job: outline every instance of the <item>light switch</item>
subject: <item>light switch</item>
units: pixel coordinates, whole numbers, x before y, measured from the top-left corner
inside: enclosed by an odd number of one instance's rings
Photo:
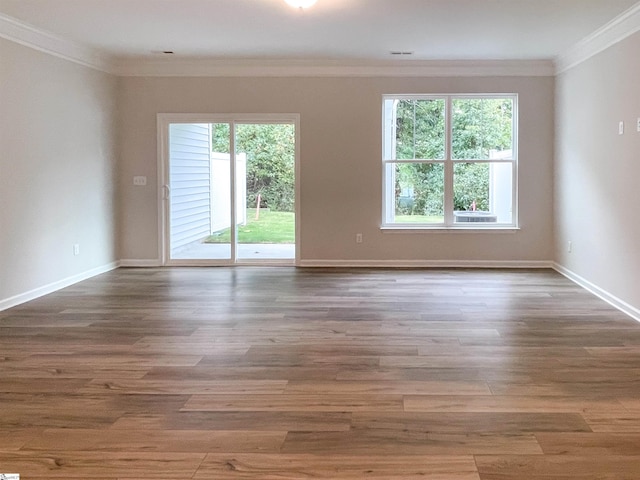
[[[145,176],[134,176],[133,179],[133,184],[137,186],[145,186],[147,183],[147,177]]]
[[[638,117],[637,120],[637,131],[640,132],[640,117]]]
[[[619,123],[618,133],[619,135],[623,135],[624,133],[624,123],[625,122],[621,121]]]

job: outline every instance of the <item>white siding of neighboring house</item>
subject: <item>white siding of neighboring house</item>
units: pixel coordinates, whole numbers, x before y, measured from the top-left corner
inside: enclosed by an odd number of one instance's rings
[[[171,192],[170,225],[170,233],[171,249],[174,250],[207,237],[211,232],[211,204],[210,197],[211,163],[210,159],[211,145],[210,124],[171,124],[170,129],[170,186]]]

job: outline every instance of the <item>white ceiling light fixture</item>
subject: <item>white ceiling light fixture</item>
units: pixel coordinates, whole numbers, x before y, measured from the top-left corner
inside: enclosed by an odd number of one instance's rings
[[[285,0],[287,4],[295,8],[304,9],[308,8],[312,6],[316,3],[317,0]]]

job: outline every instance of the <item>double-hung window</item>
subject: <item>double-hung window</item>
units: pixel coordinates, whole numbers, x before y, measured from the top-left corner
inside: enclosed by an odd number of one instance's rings
[[[515,228],[517,224],[517,95],[389,95],[383,97],[383,228]]]

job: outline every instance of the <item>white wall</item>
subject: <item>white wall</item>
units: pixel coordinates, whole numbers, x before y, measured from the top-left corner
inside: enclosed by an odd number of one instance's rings
[[[557,80],[556,104],[557,114],[555,174],[555,259],[561,266],[602,290],[640,311],[640,134],[636,130],[636,123],[640,113],[640,33],[637,33],[560,75]],[[618,135],[618,125],[621,120],[625,122],[625,135]],[[568,252],[568,241],[572,241],[572,253]]]
[[[552,260],[552,237],[553,77],[439,78],[158,78],[130,77],[120,79],[119,102],[121,106],[120,129],[122,168],[119,173],[123,187],[121,208],[122,218],[121,253],[124,260],[155,260],[159,259],[157,186],[152,183],[143,189],[130,185],[133,174],[157,178],[156,114],[161,113],[299,113],[301,117],[301,258],[303,262],[351,262],[440,261],[535,262]],[[521,230],[516,233],[383,233],[380,229],[382,182],[381,175],[382,95],[398,93],[461,93],[519,93],[520,131],[520,186],[519,190]],[[363,244],[355,244],[355,235],[363,232]]]
[[[0,309],[28,299],[29,292],[44,293],[49,285],[59,286],[69,279],[76,279],[113,263],[118,257],[116,252],[115,189],[116,185],[115,120],[116,78],[5,40],[0,40]],[[80,244],[80,255],[74,257],[73,244]]]

